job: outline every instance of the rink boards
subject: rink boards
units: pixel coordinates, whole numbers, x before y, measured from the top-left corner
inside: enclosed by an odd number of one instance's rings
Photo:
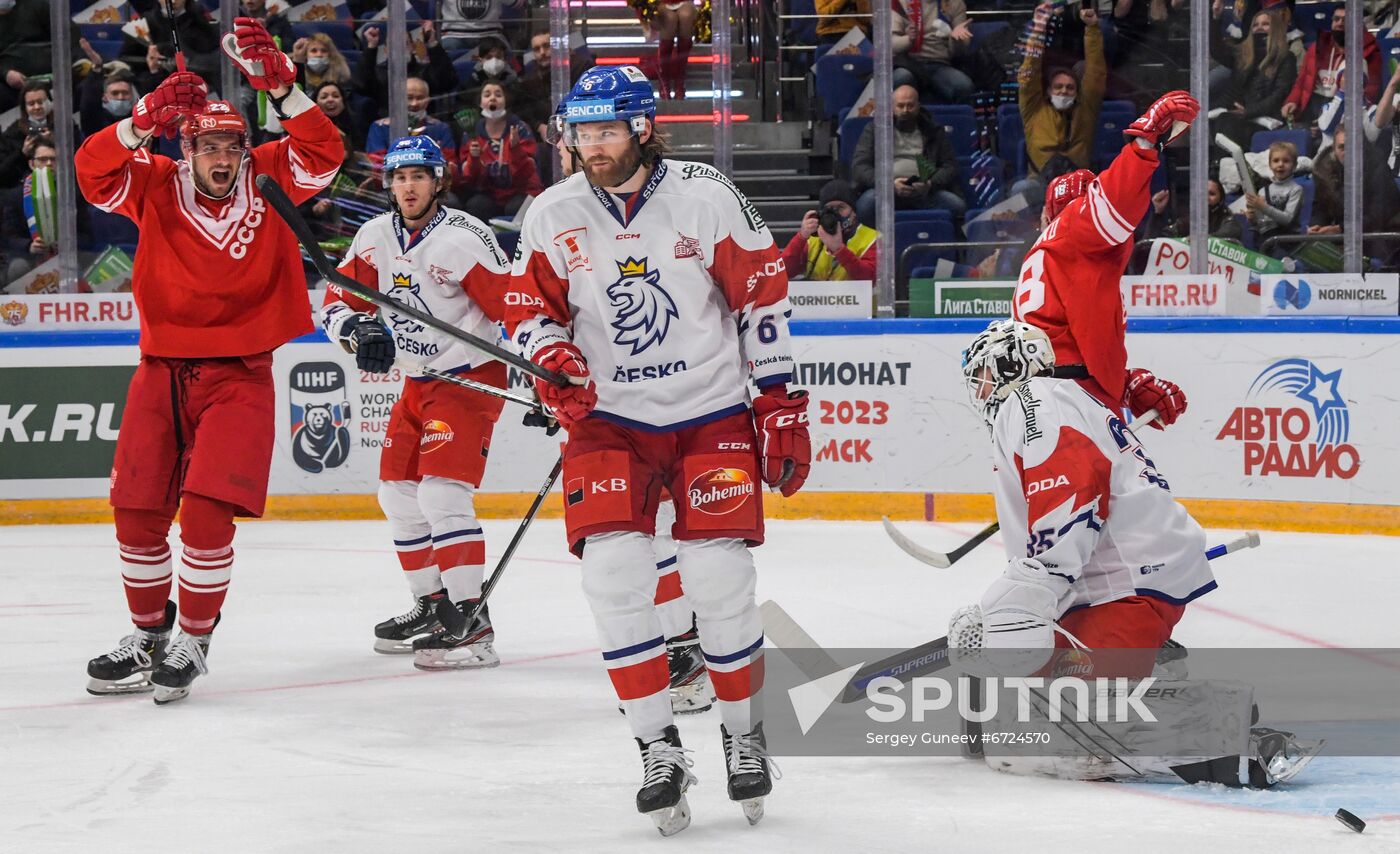
[[[1400,402],[1391,390],[1400,371],[1400,318],[1133,318],[1129,326],[1130,362],[1180,383],[1189,398],[1189,412],[1170,430],[1142,435],[1153,461],[1179,496],[1197,499],[1192,510],[1237,527],[1264,522],[1306,529],[1395,531],[1400,508]],[[814,465],[803,494],[775,509],[778,515],[841,518],[903,517],[949,519],[990,517],[988,432],[967,406],[959,353],[985,320],[794,321],[795,385],[810,390]],[[139,356],[132,330],[0,333],[0,497],[7,499],[103,498],[128,378]],[[317,334],[290,343],[276,353],[277,441],[271,478],[272,510],[277,515],[373,515],[379,447],[402,378],[362,374],[350,356]],[[520,408],[509,403],[494,436],[482,497],[482,512],[512,513],[547,474],[561,439],[520,425]],[[58,518],[85,505],[55,505]],[[512,386],[527,388],[525,376],[513,373]]]

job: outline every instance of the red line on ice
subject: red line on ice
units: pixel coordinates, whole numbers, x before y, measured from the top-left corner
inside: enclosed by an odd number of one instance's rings
[[[1237,621],[1313,646],[1333,650],[1393,670],[1400,670],[1400,664],[1363,651],[1349,648],[1244,615],[1214,606],[1202,603],[1198,600],[1191,603],[1189,608],[1196,609]]]

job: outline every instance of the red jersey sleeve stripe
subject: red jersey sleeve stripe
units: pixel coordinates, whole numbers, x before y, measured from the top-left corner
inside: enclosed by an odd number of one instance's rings
[[[1089,189],[1089,206],[1090,214],[1096,228],[1106,241],[1112,245],[1117,245],[1125,242],[1132,236],[1133,230],[1110,202],[1096,181]]]

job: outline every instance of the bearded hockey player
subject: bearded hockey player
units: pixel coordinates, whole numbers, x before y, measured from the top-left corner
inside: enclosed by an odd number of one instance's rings
[[[1042,233],[1023,261],[1013,301],[1013,318],[1045,330],[1059,357],[1058,376],[1091,379],[1094,393],[1108,407],[1128,406],[1135,416],[1157,408],[1156,429],[1172,424],[1186,409],[1186,397],[1174,383],[1160,379],[1142,367],[1128,370],[1125,343],[1125,314],[1119,285],[1133,248],[1134,227],[1142,220],[1150,202],[1152,175],[1159,165],[1159,149],[1185,132],[1200,106],[1186,91],[1173,91],[1163,96],[1124,132],[1130,139],[1111,165],[1098,176],[1084,168],[1061,176],[1049,183],[1041,218]]]
[[[581,76],[563,106],[565,142],[580,171],[544,192],[525,217],[507,304],[507,329],[528,359],[570,377],[567,387],[536,383],[542,398],[570,432],[564,456],[566,530],[571,551],[582,558],[583,589],[595,616],[605,662],[643,756],[644,778],[636,808],[651,815],[664,836],[680,831],[690,822],[684,792],[695,780],[671,716],[664,634],[656,611],[657,571],[652,549],[657,502],[663,484],[675,498],[677,566],[698,627],[699,643],[719,707],[730,798],[742,802],[751,822],[759,820],[772,777],[755,698],[762,682],[762,627],[754,599],[755,569],[749,549],[764,539],[759,478],[790,496],[803,485],[810,462],[805,393],[787,391],[792,372],[786,277],[778,251],[759,214],[726,177],[705,165],[668,160],[656,131],[653,86],[636,67],[597,67]],[[744,369],[761,391],[749,406]]]
[[[965,352],[963,370],[972,406],[991,428],[997,516],[1006,544],[1007,568],[975,605],[958,610],[951,618],[947,641],[961,667],[981,675],[1032,675],[1142,678],[1152,674],[1157,657],[1189,603],[1217,587],[1207,560],[1205,533],[1170,493],[1168,484],[1116,408],[1106,406],[1091,378],[1057,379],[1055,354],[1046,332],[1015,320],[998,320],[977,336]],[[1287,733],[1257,727],[1251,731],[1252,766],[1247,779],[1240,779],[1238,758],[1201,757],[1196,762],[1159,763],[1137,756],[1125,764],[1121,746],[1089,752],[1103,754],[1103,762],[1046,757],[987,760],[1001,770],[1085,779],[1169,779],[1267,786],[1293,777],[1321,746],[1303,744]],[[1233,696],[1241,720],[1248,720],[1252,703],[1235,682],[1228,686],[1184,682],[1181,695],[1206,708],[1221,708]],[[1087,727],[1080,736],[1095,745],[1095,732]]]
[[[371,373],[387,373],[396,361],[410,374],[392,411],[381,456],[379,502],[390,524],[396,551],[415,603],[412,609],[375,626],[376,652],[415,654],[415,667],[427,670],[491,667],[499,663],[488,609],[484,609],[459,637],[440,627],[434,609],[444,596],[465,613],[481,597],[486,544],[472,504],[483,475],[493,430],[504,404],[500,399],[423,375],[415,367],[426,367],[504,389],[507,382],[506,366],[431,328],[391,311],[383,311],[331,284],[320,319],[327,335],[355,354],[358,368]],[[383,161],[383,181],[393,209],[365,223],[356,234],[340,272],[398,301],[449,321],[484,340],[498,339],[510,266],[490,229],[475,217],[439,204],[449,180],[446,159],[434,139],[410,135],[393,142]]]
[[[234,517],[263,514],[274,440],[273,349],[312,330],[299,248],[290,228],[270,212],[255,188],[255,176],[268,174],[299,204],[331,184],[344,154],[338,130],[307,96],[292,86],[297,71],[257,20],[240,17],[223,47],[256,89],[266,91],[288,137],[249,150],[247,124],[228,102],[206,102],[207,85],[196,75],[177,71],[141,100],[131,116],[87,139],[74,158],[79,185],[86,198],[103,211],[122,213],[142,232],[132,279],[141,322],[141,360],[130,385],[111,478],[111,495],[128,607],[136,630],[114,650],[89,662],[89,692],[101,695],[151,691],[158,705],[185,697],[194,679],[207,670],[206,657],[232,572]],[[166,537],[178,509],[184,550],[179,570],[179,607],[168,600],[172,584],[172,556]],[[156,133],[180,137],[185,158],[178,162],[148,152],[142,144]],[[171,642],[177,610],[181,633]]]

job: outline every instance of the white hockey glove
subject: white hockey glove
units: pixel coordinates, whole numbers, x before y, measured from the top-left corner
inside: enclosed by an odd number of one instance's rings
[[[1044,565],[1034,559],[1020,558],[1008,561],[1007,569],[985,592],[979,605],[970,605],[956,611],[949,620],[948,639],[951,662],[966,673],[987,676],[1029,676],[1047,664],[1055,645],[1054,637],[1057,632],[1070,636],[1055,623],[1062,610],[1061,601],[1069,596],[1069,584],[1049,575]]]

